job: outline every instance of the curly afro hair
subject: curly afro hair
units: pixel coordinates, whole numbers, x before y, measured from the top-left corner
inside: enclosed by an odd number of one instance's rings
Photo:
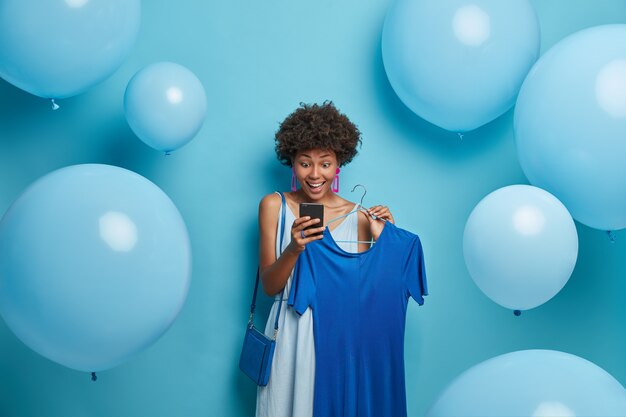
[[[282,122],[275,136],[275,149],[278,159],[283,165],[292,166],[293,159],[298,151],[313,149],[327,149],[335,152],[339,166],[343,166],[349,163],[357,153],[357,148],[361,143],[361,134],[357,127],[343,114],[337,109],[331,101],[327,101],[320,105],[316,104],[302,104]]]

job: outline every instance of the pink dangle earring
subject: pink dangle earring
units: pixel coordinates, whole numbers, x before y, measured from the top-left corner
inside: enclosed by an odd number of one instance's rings
[[[340,170],[338,167],[336,170],[336,176],[335,176],[331,185],[331,190],[336,193],[339,191],[339,176]]]
[[[292,172],[291,187],[291,191],[295,192],[296,190],[297,192],[297,181],[295,173],[295,169],[292,168]]]

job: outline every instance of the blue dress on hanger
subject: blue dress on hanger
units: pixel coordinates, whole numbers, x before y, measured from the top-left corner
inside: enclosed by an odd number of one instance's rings
[[[313,313],[316,360],[314,403],[314,417],[406,417],[406,403],[404,365],[404,332],[408,298],[412,297],[422,306],[427,290],[422,247],[418,236],[387,222],[376,244],[366,252],[352,253],[340,249],[326,228],[323,239],[310,243],[300,255],[294,271],[294,279],[288,303],[301,315],[310,307]]]

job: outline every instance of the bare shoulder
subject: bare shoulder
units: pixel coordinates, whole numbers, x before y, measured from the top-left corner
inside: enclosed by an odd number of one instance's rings
[[[274,235],[278,222],[279,213],[282,202],[280,195],[276,193],[271,193],[262,198],[259,205],[258,220],[261,240],[268,239],[267,243],[268,247],[273,247],[269,241]]]
[[[263,197],[260,202],[259,207],[259,213],[266,212],[274,212],[278,211],[282,203],[282,200],[279,194],[275,193],[271,193]]]

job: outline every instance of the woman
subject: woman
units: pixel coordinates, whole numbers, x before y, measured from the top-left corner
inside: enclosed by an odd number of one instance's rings
[[[287,203],[283,247],[279,248],[279,222],[282,200],[278,193],[269,194],[261,200],[259,208],[260,252],[259,264],[264,291],[275,298],[266,327],[266,334],[271,335],[278,303],[283,302],[280,314],[278,336],[268,385],[258,389],[256,417],[311,417],[313,412],[315,361],[312,318],[309,309],[301,317],[286,306],[291,284],[293,270],[299,255],[309,243],[322,238],[321,232],[327,224],[333,237],[340,245],[347,252],[365,251],[370,247],[369,241],[378,239],[385,221],[395,222],[387,207],[376,205],[367,210],[341,217],[355,210],[355,204],[337,195],[332,186],[342,168],[357,155],[357,147],[361,142],[360,133],[356,126],[329,101],[319,105],[302,105],[284,120],[276,134],[276,154],[281,163],[292,167],[292,192],[283,193]],[[319,219],[298,216],[299,203],[323,203],[325,224],[319,224]]]

